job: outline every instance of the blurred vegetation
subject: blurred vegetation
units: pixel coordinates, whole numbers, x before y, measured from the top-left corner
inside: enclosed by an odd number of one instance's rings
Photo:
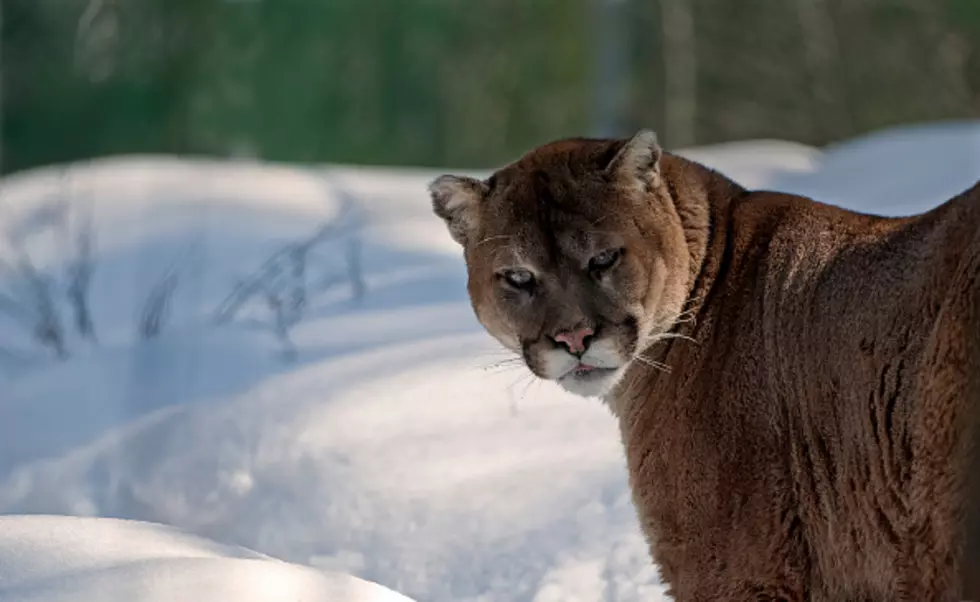
[[[483,167],[507,161],[533,145],[562,136],[625,133],[640,126],[657,128],[667,147],[760,137],[775,137],[822,144],[897,123],[977,116],[980,111],[980,0],[21,0],[2,0],[2,172],[115,153],[152,152],[254,156],[271,160]]]

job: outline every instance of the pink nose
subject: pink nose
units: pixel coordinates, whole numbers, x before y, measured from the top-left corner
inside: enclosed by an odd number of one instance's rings
[[[559,343],[563,343],[571,353],[578,354],[583,353],[586,349],[586,339],[594,334],[594,330],[590,328],[580,328],[580,329],[562,332],[555,336],[554,340]]]

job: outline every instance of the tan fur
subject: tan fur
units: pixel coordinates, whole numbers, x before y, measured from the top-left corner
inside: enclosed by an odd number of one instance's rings
[[[563,357],[551,338],[556,331],[583,324],[597,329],[596,343],[622,364],[604,394],[619,419],[636,509],[657,563],[676,600],[951,601],[980,596],[980,523],[977,456],[973,451],[980,407],[980,184],[923,215],[897,219],[858,214],[793,195],[746,190],[718,173],[661,151],[648,131],[630,140],[565,140],[538,148],[483,182],[462,178],[433,188],[434,207],[464,246],[473,309],[488,331],[521,355],[539,376]],[[532,291],[510,291],[500,275],[516,263],[537,277]],[[623,248],[622,259],[606,273],[589,273],[589,256],[612,245]],[[560,377],[568,387],[589,390],[569,376]]]

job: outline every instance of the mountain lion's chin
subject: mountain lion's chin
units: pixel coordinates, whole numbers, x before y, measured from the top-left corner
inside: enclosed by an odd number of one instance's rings
[[[603,397],[613,388],[620,376],[621,369],[613,368],[596,368],[586,372],[571,371],[556,381],[562,388],[571,393],[584,397]]]

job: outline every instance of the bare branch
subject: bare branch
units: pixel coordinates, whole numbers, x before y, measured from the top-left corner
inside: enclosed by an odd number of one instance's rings
[[[190,253],[190,249],[184,249],[177,256],[154,287],[150,291],[142,307],[137,330],[141,341],[147,341],[158,336],[169,318],[173,298],[178,288],[180,267],[187,259]]]
[[[82,338],[91,342],[98,342],[90,308],[90,293],[91,283],[95,269],[95,247],[93,221],[90,211],[86,211],[83,217],[78,218],[81,223],[75,228],[76,232],[73,237],[66,225],[66,239],[74,243],[66,269],[67,290],[66,295],[74,316],[75,329]]]
[[[348,243],[347,254],[348,276],[351,287],[353,298],[357,301],[361,301],[365,295],[366,287],[363,277],[361,258],[361,242],[359,238],[354,238]]]
[[[168,317],[172,298],[177,287],[178,279],[176,272],[171,272],[164,277],[151,291],[144,303],[139,322],[139,329],[140,340],[145,341],[155,338],[159,335]]]
[[[291,276],[279,284],[290,289],[288,296],[290,312],[303,313],[308,301],[308,291],[307,280],[309,260],[309,253],[316,247],[332,240],[340,238],[357,226],[358,222],[355,215],[353,198],[348,195],[342,198],[341,207],[334,219],[317,227],[311,235],[302,241],[286,245],[274,253],[251,275],[238,282],[230,294],[218,305],[213,314],[214,323],[221,324],[232,321],[242,307],[257,295],[267,291],[271,282],[280,278],[283,273]]]
[[[66,345],[64,328],[52,292],[52,287],[49,278],[35,268],[29,258],[25,255],[21,259],[18,265],[18,271],[28,289],[28,293],[31,297],[30,302],[36,314],[36,320],[33,326],[33,336],[41,345],[51,348],[58,359],[63,360],[69,356]]]
[[[335,217],[319,226],[306,238],[286,245],[276,251],[249,276],[238,281],[231,292],[215,309],[213,319],[218,325],[231,321],[251,301],[260,299],[271,316],[272,328],[276,337],[282,344],[284,357],[290,360],[296,357],[297,350],[291,338],[291,330],[302,321],[309,304],[311,291],[319,292],[335,284],[349,281],[355,299],[362,298],[366,289],[362,276],[360,242],[356,237],[351,238],[351,234],[360,224],[360,217],[355,211],[356,204],[353,196],[326,180],[330,195],[340,199],[340,207]],[[316,273],[318,266],[316,250],[327,243],[348,239],[342,248],[346,256],[346,278],[340,265],[337,274]],[[332,253],[336,257],[342,253]]]

